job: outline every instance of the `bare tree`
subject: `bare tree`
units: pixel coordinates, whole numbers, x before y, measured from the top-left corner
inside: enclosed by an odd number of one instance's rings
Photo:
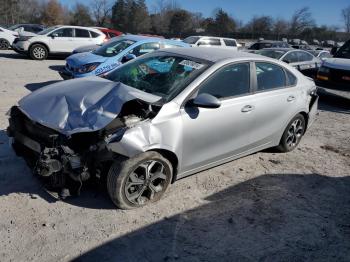
[[[100,26],[104,26],[108,23],[109,17],[111,13],[111,6],[110,1],[106,0],[93,0],[92,7],[92,12],[97,25]]]
[[[273,33],[277,35],[277,39],[279,40],[281,35],[286,35],[288,32],[289,27],[289,23],[285,20],[281,18],[276,18],[273,25]]]
[[[301,33],[306,29],[315,26],[315,22],[310,11],[309,7],[303,7],[303,8],[296,10],[291,19],[290,26],[290,30],[292,35],[297,35]]]
[[[343,20],[345,25],[345,29],[347,33],[350,33],[350,6],[347,6],[349,7],[345,8],[341,11],[342,17]]]

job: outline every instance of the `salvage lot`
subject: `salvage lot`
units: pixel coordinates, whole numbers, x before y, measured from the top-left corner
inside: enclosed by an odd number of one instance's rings
[[[9,108],[25,95],[50,83],[61,80],[57,71],[66,61],[52,59],[40,62],[29,60],[10,51],[0,51],[1,98],[0,103],[0,203],[1,210],[0,225],[0,261],[69,261],[77,257],[81,261],[173,261],[242,261],[269,260],[298,261],[303,260],[332,261],[347,261],[350,255],[350,112],[347,108],[321,103],[319,117],[295,151],[287,154],[279,154],[272,151],[261,152],[181,180],[175,183],[160,202],[140,209],[128,211],[116,210],[102,188],[83,188],[82,196],[63,202],[54,200],[45,192],[37,179],[33,177],[22,159],[16,157],[8,145],[8,139],[4,129],[8,126],[5,114]],[[327,96],[320,99],[327,101]]]

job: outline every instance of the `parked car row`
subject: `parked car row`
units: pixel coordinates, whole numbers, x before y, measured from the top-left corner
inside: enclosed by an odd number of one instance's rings
[[[65,69],[59,73],[65,79],[77,78],[89,76],[102,75],[137,57],[159,49],[179,47],[189,47],[189,45],[180,41],[169,40],[160,38],[132,35],[127,35],[115,38],[92,52],[86,52],[74,54],[67,58]]]

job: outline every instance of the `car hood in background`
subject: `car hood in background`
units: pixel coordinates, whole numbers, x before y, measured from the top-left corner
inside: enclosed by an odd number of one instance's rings
[[[90,132],[99,130],[105,127],[118,116],[124,103],[133,100],[138,99],[150,104],[158,101],[162,98],[133,88],[124,84],[97,77],[88,77],[86,78],[59,82],[40,89],[30,94],[19,101],[19,107],[21,111],[34,121],[68,136],[80,132]]]
[[[73,53],[75,54],[77,53],[90,52],[95,50],[101,46],[99,45],[86,45],[88,46],[84,46],[74,49]]]
[[[31,37],[36,36],[38,35],[32,32],[22,31],[23,32],[19,32],[19,36],[33,36]]]
[[[345,70],[350,70],[350,59],[338,58],[328,58],[324,60],[323,65],[327,67],[336,69]]]
[[[85,52],[83,53],[73,54],[66,59],[66,61],[70,66],[77,67],[88,64],[97,62],[104,63],[108,58],[109,57],[105,57],[97,55],[96,55],[90,52]]]

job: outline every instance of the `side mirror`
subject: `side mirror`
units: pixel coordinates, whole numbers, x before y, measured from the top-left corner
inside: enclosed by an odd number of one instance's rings
[[[54,40],[54,38],[59,36],[58,35],[57,33],[53,33],[52,35],[51,33],[51,36]]]
[[[288,64],[290,63],[290,61],[286,59],[283,59],[283,63],[284,62]]]
[[[137,57],[133,54],[128,54],[124,56],[121,61],[123,63],[125,63],[136,58]]]
[[[198,107],[203,108],[218,108],[221,106],[221,102],[215,97],[212,95],[205,93],[201,94],[199,94],[196,98],[189,100],[187,104],[190,106]]]

